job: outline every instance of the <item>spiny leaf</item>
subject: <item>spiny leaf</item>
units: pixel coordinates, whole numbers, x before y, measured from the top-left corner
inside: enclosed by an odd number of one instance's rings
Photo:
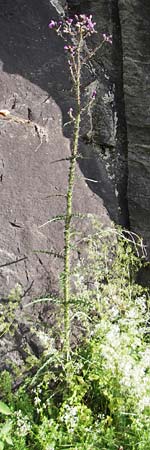
[[[56,302],[54,303],[59,302],[60,302],[62,301],[56,298],[40,298],[42,299],[38,299],[31,302],[25,305],[24,304],[24,308],[29,307],[27,306],[31,306],[38,303],[51,301],[52,302]]]
[[[51,198],[54,197],[65,197],[66,199],[66,194],[53,194],[46,196],[45,199]]]
[[[30,382],[31,387],[35,382],[38,377],[44,369],[54,361],[54,358],[58,363],[59,365],[60,363],[60,361],[59,356],[58,358],[55,352],[55,356],[53,352],[50,356],[45,362],[37,371],[33,378],[32,379],[31,384]]]
[[[64,259],[64,256],[60,253],[54,252],[56,251],[41,250],[34,250],[33,253],[40,253],[52,255],[52,256],[57,257],[63,259]]]
[[[62,220],[65,220],[66,219],[66,215],[61,215],[53,217],[43,224],[38,227],[41,228],[50,223]]]
[[[71,156],[69,157],[63,158],[52,161],[51,160],[51,164],[53,164],[59,162],[71,160]]]

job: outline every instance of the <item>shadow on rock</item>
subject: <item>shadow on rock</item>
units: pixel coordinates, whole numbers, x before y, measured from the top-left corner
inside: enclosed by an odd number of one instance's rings
[[[63,134],[67,137],[70,137],[70,132],[68,127],[63,126],[68,120],[68,110],[73,104],[73,97],[71,93],[71,84],[68,67],[63,48],[64,44],[61,39],[56,36],[55,32],[48,30],[48,24],[51,18],[56,19],[58,18],[56,11],[47,0],[30,0],[30,2],[22,0],[16,0],[15,3],[8,0],[2,0],[1,4],[0,19],[0,56],[3,72],[10,74],[16,74],[26,79],[31,83],[38,86],[46,93],[44,102],[47,103],[51,96],[60,108],[62,115]],[[108,177],[103,160],[99,157],[97,170],[97,157],[94,156],[85,162],[79,162],[81,169],[87,178],[98,176],[97,185],[89,181],[90,189],[102,198],[105,206],[113,220],[117,221],[117,206],[114,191],[114,185]],[[39,102],[39,108],[34,107],[30,104],[25,106],[26,108],[25,113],[28,118],[37,121],[41,118],[42,112],[42,104]],[[70,13],[74,12],[82,12],[78,2],[73,7],[70,0],[69,5]],[[90,1],[86,2],[86,12],[90,12]],[[14,94],[11,109],[15,108],[16,99]],[[86,147],[83,143],[83,152],[86,152]],[[11,76],[8,83],[11,89]]]

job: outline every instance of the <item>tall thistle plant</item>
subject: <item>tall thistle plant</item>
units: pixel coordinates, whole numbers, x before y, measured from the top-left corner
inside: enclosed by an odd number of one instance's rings
[[[97,23],[93,22],[92,15],[88,16],[84,15],[75,15],[73,19],[69,18],[57,22],[53,20],[49,23],[49,28],[56,31],[57,35],[62,37],[65,43],[64,48],[65,54],[66,52],[69,67],[74,90],[75,102],[75,111],[71,107],[68,113],[69,114],[70,122],[73,126],[72,146],[71,151],[68,178],[68,185],[66,199],[66,212],[64,217],[60,216],[64,221],[64,263],[63,286],[64,327],[64,341],[63,348],[66,362],[70,357],[70,306],[71,288],[70,283],[71,261],[71,223],[74,216],[72,207],[73,203],[73,195],[75,176],[75,170],[79,149],[79,137],[82,112],[86,110],[86,106],[82,109],[81,100],[81,78],[83,65],[87,59],[92,57],[97,50],[106,42],[112,43],[112,37],[105,34],[103,34],[100,44],[94,51],[88,52],[88,58],[85,54],[85,42],[88,37],[96,33],[95,26]],[[90,101],[91,105],[94,101],[96,96],[96,91],[93,91]]]

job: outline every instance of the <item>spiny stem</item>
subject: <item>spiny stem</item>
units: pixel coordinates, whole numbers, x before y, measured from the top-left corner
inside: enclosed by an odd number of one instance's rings
[[[71,256],[70,252],[71,234],[72,203],[73,199],[73,192],[75,175],[76,159],[77,161],[79,136],[81,116],[80,86],[81,68],[81,56],[82,34],[82,30],[80,33],[77,52],[77,72],[75,86],[75,94],[77,106],[77,111],[76,116],[74,122],[73,141],[72,156],[70,160],[70,164],[68,178],[67,202],[66,209],[66,214],[64,234],[65,247],[64,256],[64,343],[63,350],[66,363],[70,357],[70,260]]]

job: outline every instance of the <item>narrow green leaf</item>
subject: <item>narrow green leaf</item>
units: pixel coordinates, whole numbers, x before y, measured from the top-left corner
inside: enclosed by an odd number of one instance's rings
[[[7,405],[1,401],[0,402],[0,413],[1,413],[5,415],[10,415],[11,413],[11,411]]]
[[[13,442],[10,436],[6,436],[5,439],[6,443],[13,446]]]
[[[55,303],[59,303],[60,301],[59,299],[55,298],[40,298],[42,299],[38,299],[29,303],[25,305],[24,304],[24,308],[26,308],[35,304],[44,302],[48,302],[50,301]]]
[[[9,432],[10,434],[10,432],[12,428],[12,422],[9,421],[9,422],[4,423],[4,424],[0,430],[1,436],[5,436],[5,440],[7,435]]]
[[[67,215],[59,215],[61,216],[57,216],[53,217],[43,224],[39,226],[39,229],[50,223],[58,221],[65,220],[66,216]]]
[[[3,450],[4,448],[4,444],[1,440],[0,442],[0,450]]]

